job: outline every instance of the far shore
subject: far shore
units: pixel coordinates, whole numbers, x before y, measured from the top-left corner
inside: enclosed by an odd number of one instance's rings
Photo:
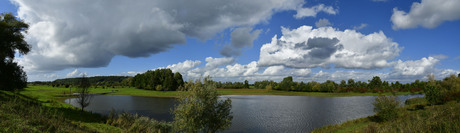
[[[308,96],[331,97],[337,97],[360,96],[365,96],[388,95],[392,95],[392,93],[358,93],[354,92],[344,93],[335,93],[313,92],[305,92],[283,91],[274,90],[258,89],[217,89],[220,95],[272,95],[295,96]],[[111,95],[128,95],[133,96],[156,97],[166,97],[175,98],[179,96],[180,91],[159,91],[139,89],[132,87],[117,87],[113,88],[105,88],[107,89],[99,88],[91,88],[90,93],[102,94]],[[68,88],[59,87],[43,86],[35,86],[31,85],[20,93],[25,95],[37,98],[39,100],[45,100],[54,99],[60,101],[64,99],[72,97],[73,96],[67,96],[68,94],[74,94],[73,89],[71,93],[70,93]],[[397,92],[396,95],[405,95],[414,94],[409,92]]]

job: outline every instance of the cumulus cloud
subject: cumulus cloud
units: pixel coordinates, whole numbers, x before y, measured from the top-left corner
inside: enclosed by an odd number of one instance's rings
[[[261,30],[253,30],[252,28],[248,27],[242,27],[235,29],[231,34],[231,40],[230,38],[231,43],[230,46],[226,44],[220,52],[222,55],[227,57],[240,55],[241,53],[241,49],[245,47],[252,47],[253,45],[253,41],[258,37],[261,32]]]
[[[301,8],[301,7],[297,9],[297,13],[293,16],[297,19],[299,19],[307,17],[316,17],[316,15],[320,12],[324,12],[328,14],[334,15],[338,13],[338,10],[335,9],[331,6],[327,6],[323,4],[321,4],[308,8]]]
[[[392,74],[396,76],[425,76],[430,73],[433,73],[435,69],[435,65],[441,60],[431,57],[427,57],[429,58],[423,58],[419,60],[414,60],[404,61],[398,60],[395,65],[393,69],[393,73]]]
[[[393,24],[393,29],[397,30],[398,29],[405,29],[414,28],[420,25],[426,28],[434,28],[436,27],[445,21],[451,21],[460,19],[460,4],[460,0],[423,0],[420,2],[414,2],[411,7],[410,11],[408,13],[404,11],[399,10],[396,8],[393,9],[393,15],[391,16],[391,20]]]
[[[177,72],[184,73],[201,64],[201,61],[198,60],[194,61],[190,60],[185,60],[187,61],[177,63],[177,64],[168,65],[166,68],[170,68],[172,71]]]
[[[113,57],[117,55],[132,57],[146,57],[172,48],[176,45],[185,43],[187,37],[193,37],[206,40],[212,37],[217,33],[232,27],[249,27],[267,21],[276,12],[288,10],[296,10],[306,2],[302,0],[229,0],[219,1],[211,0],[189,1],[169,1],[165,0],[155,1],[148,0],[128,1],[121,0],[101,1],[82,0],[76,1],[47,1],[25,0],[12,0],[18,7],[18,16],[31,26],[26,37],[27,42],[33,46],[32,51],[18,62],[29,72],[34,71],[48,72],[75,67],[103,67],[108,65]],[[323,11],[329,13],[336,13],[329,7],[321,5],[313,7],[314,11]],[[261,31],[252,31],[250,40]],[[303,17],[307,16],[302,9],[298,16]],[[236,45],[248,45],[247,43]]]
[[[327,80],[331,80],[339,83],[342,80],[353,79],[356,81],[364,81],[366,82],[375,76],[379,76],[382,80],[391,81],[399,81],[404,83],[408,82],[412,82],[417,79],[426,80],[426,75],[431,73],[435,74],[436,79],[441,79],[450,75],[460,73],[460,70],[446,69],[438,69],[434,67],[442,60],[431,56],[426,58],[422,58],[419,60],[412,60],[404,61],[400,60],[390,63],[389,69],[385,69],[377,71],[373,70],[349,70],[325,71],[321,70],[314,72],[308,68],[298,68],[286,67],[283,65],[275,65],[266,67],[260,66],[257,61],[253,61],[247,64],[234,63],[233,58],[220,58],[206,57],[206,65],[201,67],[189,61],[180,62],[176,64],[170,65],[166,68],[171,68],[171,66],[185,66],[181,64],[191,64],[180,71],[185,80],[191,80],[201,78],[204,76],[211,76],[213,80],[222,81],[231,81],[231,82],[247,80],[251,82],[257,81],[268,80],[281,81],[284,77],[291,76],[293,77],[295,81],[302,81],[307,82],[314,81],[323,82]],[[178,69],[171,69],[175,72],[178,72]]]
[[[87,74],[86,72],[82,72],[77,69],[75,69],[75,70],[67,74],[66,77],[67,78],[80,77],[84,75],[88,75]]]
[[[333,24],[331,23],[330,23],[328,19],[322,18],[324,19],[321,19],[316,22],[315,23],[316,28],[317,27],[321,27],[330,26]]]
[[[207,68],[216,68],[220,66],[231,64],[234,62],[234,58],[230,57],[222,58],[218,58],[208,57],[204,60],[207,62],[206,65]]]
[[[314,29],[310,26],[303,26],[292,30],[282,27],[282,34],[284,35],[279,38],[275,35],[270,43],[264,44],[260,50],[259,65],[264,66],[285,65],[283,66],[298,68],[307,68],[322,67],[327,68],[331,65],[335,65],[336,68],[361,69],[374,69],[386,67],[392,65],[388,61],[398,56],[402,48],[398,47],[397,43],[386,37],[382,31],[365,35],[354,30],[348,30],[340,31],[331,27],[322,27]]]

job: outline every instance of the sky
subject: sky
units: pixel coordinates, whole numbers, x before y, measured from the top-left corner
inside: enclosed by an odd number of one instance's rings
[[[27,73],[29,81],[51,81],[56,79],[76,77],[86,74],[90,76],[132,76],[149,70],[168,68],[175,72],[180,72],[187,81],[210,75],[215,80],[233,82],[271,80],[279,81],[288,76],[293,76],[295,81],[320,81],[331,80],[336,81],[353,79],[366,82],[376,75],[387,81],[411,82],[417,79],[425,81],[428,74],[434,74],[437,79],[441,79],[452,74],[460,73],[460,2],[456,0],[357,0],[350,1],[338,0],[219,0],[198,0],[194,1],[180,0],[121,0],[101,1],[87,0],[69,1],[47,0],[42,1],[32,0],[0,0],[0,12],[11,12],[30,26],[24,38],[33,49],[26,55],[18,55],[15,60],[22,66]]]

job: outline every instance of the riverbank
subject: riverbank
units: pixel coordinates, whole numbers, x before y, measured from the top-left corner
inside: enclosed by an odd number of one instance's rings
[[[313,92],[305,92],[283,91],[272,90],[260,89],[217,89],[219,94],[224,95],[275,95],[298,96],[315,96],[332,97],[355,96],[369,96],[382,95],[377,93],[335,93]],[[134,96],[157,97],[175,97],[179,96],[179,91],[155,91],[149,90],[139,89],[132,87],[128,87],[120,88],[116,87],[114,88],[90,88],[90,93],[109,93],[109,95],[127,95]],[[68,95],[69,91],[74,92],[74,90],[70,90],[67,88],[56,87],[46,86],[33,86],[31,85],[20,93],[28,96],[37,98],[38,100],[45,101],[50,99],[55,100],[65,99],[67,97],[54,97],[54,95]],[[406,95],[411,94],[410,92],[397,92],[396,95]],[[387,95],[392,95],[392,93],[381,93]]]
[[[414,102],[406,103],[407,105],[398,109],[398,118],[394,120],[385,122],[380,122],[376,121],[375,116],[371,116],[354,120],[348,121],[344,123],[336,125],[331,125],[316,129],[312,132],[323,133],[328,132],[456,132],[460,131],[460,127],[458,124],[460,121],[460,103],[456,101],[451,101],[442,105],[428,105],[424,98],[415,98]]]

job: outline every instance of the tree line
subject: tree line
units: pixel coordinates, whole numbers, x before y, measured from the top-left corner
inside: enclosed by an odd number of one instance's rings
[[[180,86],[183,86],[184,82],[182,76],[179,72],[174,73],[169,69],[157,69],[155,70],[150,70],[144,73],[140,74],[138,74],[131,79],[131,81],[129,81],[131,86],[141,89],[151,90],[164,91],[173,91],[177,90]]]
[[[425,81],[416,80],[411,83],[407,83],[403,84],[398,81],[394,82],[384,81],[383,82],[379,76],[375,76],[367,82],[363,81],[355,81],[354,79],[342,80],[338,83],[334,82],[335,81],[328,80],[322,83],[314,81],[308,82],[295,82],[291,76],[283,78],[282,82],[267,81],[269,80],[259,81],[254,82],[254,88],[263,89],[268,89],[288,91],[316,92],[363,92],[361,93],[368,92],[388,92],[403,91],[408,92],[406,91],[417,92],[422,91],[423,87],[428,83]]]
[[[316,81],[305,82],[303,81],[299,82],[293,81],[293,76],[289,76],[282,79],[284,80],[277,82],[270,80],[257,81],[252,84],[248,84],[246,79],[244,82],[220,82],[215,81],[217,88],[232,89],[241,89],[245,88],[264,89],[275,90],[288,91],[311,92],[333,92],[337,93],[344,92],[359,92],[363,93],[367,92],[371,92],[375,93],[380,92],[421,92],[428,85],[427,81],[416,80],[410,83],[402,83],[398,81],[392,82],[380,80],[382,79],[378,76],[375,76],[367,82],[363,81],[355,81],[354,79],[342,80],[337,83],[331,80],[326,81],[321,83]],[[453,76],[449,76],[442,80],[435,81],[439,86],[444,85],[444,88],[447,87],[445,81],[446,81]],[[453,77],[458,77],[454,75]]]

